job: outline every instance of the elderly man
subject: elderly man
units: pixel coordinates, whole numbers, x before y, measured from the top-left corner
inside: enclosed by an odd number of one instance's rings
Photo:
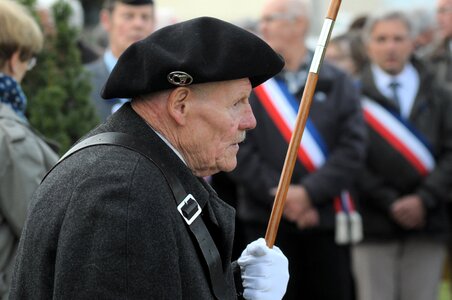
[[[276,241],[289,259],[291,279],[285,299],[349,300],[352,296],[351,273],[348,242],[356,241],[360,236],[335,235],[335,208],[343,216],[345,205],[351,208],[348,195],[356,174],[362,165],[364,156],[365,128],[358,95],[350,78],[331,65],[325,64],[320,71],[318,85],[313,101],[307,128],[304,133],[287,198],[282,221]],[[250,134],[238,153],[238,167],[231,174],[231,178],[239,185],[238,216],[243,223],[244,232],[249,242],[265,233],[275,193],[286,154],[296,114],[313,54],[306,46],[305,41],[309,27],[310,1],[302,0],[268,0],[262,8],[260,27],[263,37],[275,51],[282,54],[286,62],[284,70],[255,90],[250,100],[258,125]],[[345,218],[341,219],[340,232],[347,232]],[[346,212],[357,216],[352,209]]]
[[[101,121],[104,121],[128,99],[116,98],[105,100],[101,98],[101,90],[120,56],[131,44],[148,36],[154,29],[155,23],[154,8],[154,4],[152,0],[105,0],[103,7],[100,13],[100,21],[103,28],[108,34],[108,47],[104,54],[97,60],[85,66],[91,76],[91,86],[92,84],[91,98],[92,102]]]
[[[230,171],[236,167],[236,155],[246,131],[255,127],[255,120],[248,101],[251,89],[281,70],[284,62],[267,44],[254,35],[233,25],[213,18],[203,17],[166,27],[128,48],[120,58],[103,91],[103,98],[124,97],[133,99],[69,152],[65,157],[48,175],[35,194],[21,242],[14,276],[11,299],[159,299],[235,299],[243,283],[245,299],[282,299],[288,280],[287,260],[278,248],[269,249],[262,238],[248,245],[236,264],[230,264],[234,226],[234,210],[220,199],[202,177],[221,171]]]
[[[365,97],[363,104],[370,137],[365,168],[359,178],[359,194],[364,223],[365,240],[354,248],[353,256],[359,299],[416,300],[427,300],[436,299],[446,253],[445,244],[448,234],[448,222],[445,207],[448,191],[452,184],[452,101],[446,92],[438,86],[430,72],[418,61],[413,58],[413,31],[408,18],[402,12],[388,12],[371,16],[362,32],[370,63],[362,72],[362,90]]]

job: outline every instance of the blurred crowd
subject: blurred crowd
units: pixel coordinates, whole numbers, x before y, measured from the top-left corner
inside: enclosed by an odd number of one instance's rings
[[[452,218],[452,0],[434,0],[428,9],[387,10],[356,16],[345,32],[333,34],[327,49],[287,197],[276,243],[289,259],[290,279],[285,299],[334,300],[436,300],[440,285],[445,278],[445,270],[452,270],[452,240],[450,222]],[[207,179],[222,199],[237,209],[234,258],[246,244],[264,235],[300,101],[304,90],[314,52],[308,45],[312,3],[308,0],[267,0],[259,10],[259,19],[237,24],[261,37],[285,59],[286,64],[282,72],[253,91],[250,99],[258,126],[248,133],[246,141],[240,145],[237,168],[232,173],[219,173]],[[35,64],[34,55],[40,51],[46,36],[55,31],[51,9],[57,0],[37,0],[36,7],[41,31],[27,18],[12,26],[4,15],[11,0],[0,0],[0,298],[7,299],[15,251],[26,214],[27,202],[44,175],[57,160],[56,154],[45,144],[45,139],[31,127],[25,116],[26,98],[20,87],[21,80]],[[105,0],[99,14],[99,25],[91,32],[84,32],[83,8],[78,0],[65,0],[72,8],[71,26],[79,30],[78,47],[91,84],[90,102],[101,123],[130,99],[103,100],[100,96],[103,86],[122,53],[131,45],[162,27],[177,23],[180,19],[169,10],[159,8],[159,2],[132,0]]]

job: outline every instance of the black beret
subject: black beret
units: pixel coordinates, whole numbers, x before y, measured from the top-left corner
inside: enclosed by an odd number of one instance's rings
[[[107,81],[102,92],[102,97],[106,99],[117,98],[129,98],[186,85],[245,78],[249,78],[253,88],[280,72],[284,65],[284,61],[270,46],[257,36],[239,27],[221,20],[209,17],[201,17],[162,28],[144,39],[133,44],[122,54]]]

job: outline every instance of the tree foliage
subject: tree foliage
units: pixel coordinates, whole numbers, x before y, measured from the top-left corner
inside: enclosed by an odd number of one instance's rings
[[[80,52],[77,46],[78,33],[76,29],[70,26],[68,21],[71,13],[71,7],[62,0],[59,0],[52,8],[55,26],[55,34],[46,34],[44,49],[37,57],[38,65],[27,74],[22,84],[28,99],[27,113],[31,125],[48,138],[56,141],[60,146],[60,154],[64,153],[75,142],[97,124],[98,120],[90,100],[90,84],[88,76],[81,63]],[[21,0],[22,3],[32,8],[36,0]]]

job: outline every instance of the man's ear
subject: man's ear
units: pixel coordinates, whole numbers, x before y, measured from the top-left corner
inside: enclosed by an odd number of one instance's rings
[[[189,99],[193,94],[191,90],[187,88],[183,87],[178,87],[172,91],[168,97],[167,106],[168,112],[170,116],[174,119],[177,124],[181,125],[185,125],[187,121],[187,112],[189,103]]]

